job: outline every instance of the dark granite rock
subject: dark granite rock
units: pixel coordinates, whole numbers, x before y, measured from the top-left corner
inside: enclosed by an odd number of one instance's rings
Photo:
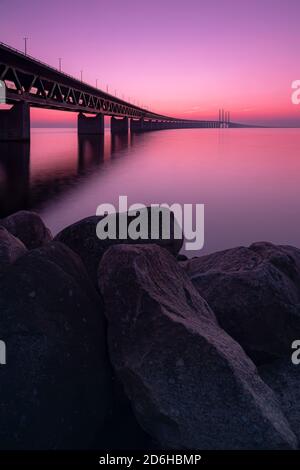
[[[164,247],[169,250],[172,254],[177,255],[181,248],[183,243],[183,239],[174,239],[174,226],[178,227],[177,223],[174,219],[174,214],[166,209],[163,212],[171,215],[170,239],[162,239],[162,237],[154,242],[150,239],[146,240],[144,239],[132,240],[129,238],[125,239],[111,239],[101,240],[97,237],[96,230],[97,224],[104,218],[101,216],[94,216],[86,218],[62,230],[55,238],[56,240],[64,243],[79,255],[84,263],[93,281],[97,286],[97,271],[99,263],[105,251],[111,246],[117,244],[140,244],[155,243]],[[116,213],[117,233],[119,225],[126,215],[126,213]],[[150,209],[147,209],[149,232],[151,228],[150,217]],[[137,216],[128,215],[128,226]],[[161,225],[159,232],[161,235]]]
[[[0,418],[0,449],[76,449],[94,447],[96,438],[100,441],[104,432],[103,428],[111,404],[110,369],[107,357],[105,327],[102,301],[91,283],[79,257],[63,244],[52,242],[41,248],[30,251],[15,262],[0,280],[0,323],[1,339],[6,342],[7,354],[7,364],[0,368],[1,397]]]
[[[273,362],[273,363],[264,365],[259,368],[259,372],[262,378],[273,390],[276,394],[279,400],[282,409],[289,422],[291,428],[297,437],[300,444],[300,385],[299,387],[300,379],[300,365],[296,365],[292,363],[291,358],[284,358]]]
[[[221,326],[236,340],[240,343],[250,357],[258,364],[290,354],[291,344],[295,337],[300,337],[300,250],[292,247],[276,246],[269,243],[255,243],[248,248],[240,247],[189,260],[181,263],[198,291],[207,301],[215,313]]]
[[[99,285],[105,301],[105,311],[108,322],[108,338],[111,359],[117,375],[123,384],[141,426],[164,447],[179,449],[281,449],[296,448],[297,441],[279,407],[273,393],[258,376],[256,368],[239,345],[220,328],[210,307],[200,296],[174,257],[164,249],[154,245],[143,246],[119,245],[110,248],[103,257],[99,269]]]
[[[177,257],[177,261],[181,262],[183,261],[187,261],[188,259],[186,255],[182,254],[178,254]]]
[[[39,215],[33,212],[25,211],[19,211],[3,219],[0,219],[0,226],[4,227],[12,234],[16,237],[20,239],[28,249],[31,249],[43,246],[44,245],[52,240],[52,236],[50,231],[45,225]]]
[[[18,239],[8,232],[5,228],[0,226],[0,275],[5,269],[16,261],[19,257],[24,255],[27,251],[27,250],[23,243]]]

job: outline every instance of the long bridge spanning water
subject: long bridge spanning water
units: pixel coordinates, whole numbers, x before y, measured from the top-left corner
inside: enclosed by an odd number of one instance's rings
[[[104,116],[111,116],[111,132],[116,133],[123,133],[128,132],[128,126],[134,132],[178,128],[205,128],[240,127],[241,125],[230,122],[229,114],[219,110],[219,120],[187,120],[158,114],[142,107],[137,106],[92,86],[11,47],[0,42],[0,81],[5,84],[6,98],[6,103],[13,105],[10,109],[0,110],[0,140],[28,140],[30,136],[30,107],[36,107],[76,112],[78,113],[78,133],[82,135],[87,134],[104,134]]]

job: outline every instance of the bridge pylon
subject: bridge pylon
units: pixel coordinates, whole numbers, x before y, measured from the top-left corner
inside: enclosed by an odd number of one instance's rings
[[[11,109],[0,110],[0,141],[26,141],[30,139],[30,107],[28,103],[21,101],[14,104]]]
[[[128,133],[128,121],[129,121],[127,117],[121,118],[117,118],[113,116],[112,115],[111,122],[111,132],[119,134],[120,133],[124,134]]]
[[[98,114],[95,116],[87,116],[82,113],[78,113],[78,135],[99,135],[104,134],[104,118],[103,114]]]

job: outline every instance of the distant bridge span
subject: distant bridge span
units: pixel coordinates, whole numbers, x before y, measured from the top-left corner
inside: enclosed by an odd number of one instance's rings
[[[205,128],[236,127],[237,125],[229,121],[228,116],[220,115],[218,120],[191,120],[176,118],[155,113],[147,109],[135,105],[103,91],[58,70],[5,44],[0,43],[0,80],[5,83],[6,93],[6,103],[14,105],[12,110],[0,110],[0,140],[27,140],[30,136],[30,117],[29,110],[30,106],[51,109],[78,112],[78,134],[104,134],[104,115],[112,116],[111,131],[117,133],[128,132],[129,118],[131,130],[137,132],[142,131],[175,128]],[[89,117],[85,114],[97,115],[94,117]]]

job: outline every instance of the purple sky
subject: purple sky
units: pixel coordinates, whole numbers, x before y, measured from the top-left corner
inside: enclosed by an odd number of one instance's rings
[[[62,57],[63,70],[78,77],[82,68],[84,80],[94,85],[97,77],[100,88],[106,88],[109,84],[109,91],[149,106],[156,111],[184,117],[203,118],[216,118],[219,106],[231,111],[233,120],[280,125],[300,125],[300,107],[291,104],[291,82],[300,78],[299,44],[300,34],[300,0],[216,0],[212,1],[192,0],[156,0],[148,1],[122,0],[56,1],[47,2],[35,1],[16,1],[0,0],[0,40],[20,49],[24,47],[23,36],[29,36],[28,49],[30,54],[58,67],[58,57]],[[36,123],[63,123],[76,118],[70,114],[35,110],[33,116]]]

